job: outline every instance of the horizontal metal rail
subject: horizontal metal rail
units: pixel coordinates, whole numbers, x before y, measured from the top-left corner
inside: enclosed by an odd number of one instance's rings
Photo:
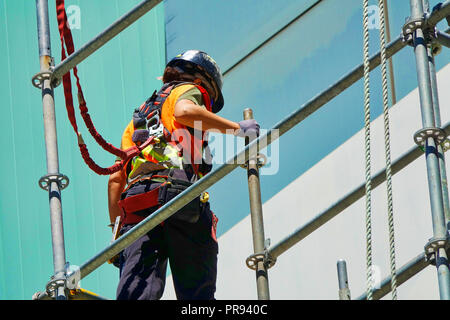
[[[365,195],[365,184],[363,183],[355,189],[336,202],[324,211],[316,216],[303,226],[294,231],[293,233],[269,249],[270,256],[276,258],[315,231],[361,198]],[[397,160],[392,163],[392,175],[397,173],[422,155],[423,155],[423,151],[416,146],[413,146]],[[386,176],[385,169],[381,169],[372,179],[372,187],[375,188],[386,181]],[[448,133],[450,133],[450,121],[443,129]]]
[[[424,269],[432,263],[426,259],[425,253],[422,253],[415,258],[410,261],[397,270],[397,274],[396,277],[397,281],[397,285],[401,285]],[[372,290],[372,296],[374,300],[379,300],[391,291],[391,275],[382,281],[379,289]],[[364,293],[355,300],[367,300],[367,293]]]
[[[442,20],[450,16],[450,0],[447,0],[443,3],[441,3],[437,5],[433,8],[433,11],[425,16],[426,24],[429,26],[434,26],[440,22]]]
[[[54,68],[51,79],[53,85],[56,85],[62,77],[65,74],[80,63],[89,56],[96,51],[121,32],[161,2],[163,0],[145,0],[130,11],[124,15],[102,32],[78,50],[72,54]]]
[[[324,105],[362,78],[363,74],[363,65],[361,64],[356,68],[320,94],[306,103],[296,111],[280,122],[265,134],[246,146],[246,148],[222,165],[201,179],[141,222],[117,240],[82,265],[79,270],[81,279],[85,277],[103,264],[109,259],[124,249],[175,213],[184,206],[235,169],[239,165],[246,162],[249,158],[256,155],[258,151],[263,149]],[[389,44],[386,49],[387,58],[391,57],[407,45],[399,37]],[[370,58],[370,68],[371,70],[380,65],[380,51]],[[73,280],[77,275],[73,272],[67,276],[69,281]],[[430,19],[440,12],[434,11]]]
[[[436,34],[436,39],[440,44],[445,46],[449,48],[450,48],[450,35],[447,34],[439,31],[437,31]]]

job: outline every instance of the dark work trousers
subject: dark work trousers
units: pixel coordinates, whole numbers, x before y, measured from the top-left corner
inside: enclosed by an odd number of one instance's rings
[[[216,229],[217,219],[209,208],[209,203],[204,203],[202,207],[199,220],[195,223],[180,220],[172,216],[132,244],[121,252],[119,261],[120,269],[120,279],[117,291],[117,300],[153,300],[160,299],[163,294],[166,276],[167,262],[169,262],[176,295],[178,300],[213,300],[216,288],[217,262],[218,246],[216,236]],[[135,225],[125,225],[121,231],[121,235],[129,230]]]

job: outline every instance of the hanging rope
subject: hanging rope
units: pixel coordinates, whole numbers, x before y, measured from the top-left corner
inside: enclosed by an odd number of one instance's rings
[[[394,223],[393,210],[392,183],[391,163],[390,146],[389,112],[388,109],[388,89],[386,63],[387,65],[386,50],[386,41],[385,34],[386,36],[385,21],[385,8],[384,6],[385,0],[379,0],[380,18],[380,41],[381,63],[382,85],[383,107],[384,123],[385,145],[386,169],[387,196],[388,202],[388,221],[389,241],[391,284],[392,299],[397,301],[397,284],[396,273],[395,250]]]
[[[370,83],[369,79],[370,69],[369,60],[370,62],[369,51],[369,33],[368,10],[368,0],[363,0],[363,43],[364,87],[364,111],[365,133],[365,174],[366,182],[365,186],[366,206],[366,257],[367,287],[367,300],[372,300],[373,281],[372,280],[372,235],[371,212],[371,163],[370,140]]]
[[[370,68],[369,45],[368,0],[363,0],[363,32],[364,88],[365,152],[365,170],[366,183],[365,187],[366,195],[366,257],[367,279],[367,300],[372,300],[373,283],[372,254],[372,228],[371,205],[371,162],[370,139]],[[390,136],[388,102],[387,66],[386,49],[385,0],[379,0],[380,32],[380,45],[383,107],[386,169],[387,192],[388,206],[388,223],[390,256],[391,288],[393,301],[397,299],[397,285],[395,255],[394,221],[393,214],[392,180],[390,146]]]
[[[139,154],[145,147],[152,143],[152,138],[149,138],[145,143],[138,147],[134,146],[126,150],[122,150],[105,141],[103,137],[98,133],[90,117],[77,72],[77,67],[73,67],[73,72],[76,79],[76,83],[78,91],[78,98],[80,113],[89,132],[95,140],[104,150],[121,158],[122,160],[109,167],[105,168],[98,166],[90,156],[86,145],[78,130],[73,103],[72,88],[70,71],[63,75],[63,82],[65,101],[69,120],[74,130],[78,137],[78,145],[83,159],[90,169],[100,175],[109,175],[122,169],[128,160]],[[68,23],[64,0],[56,0],[56,6],[58,26],[61,43],[61,60],[64,61],[68,55],[72,54],[75,50],[72,35]]]

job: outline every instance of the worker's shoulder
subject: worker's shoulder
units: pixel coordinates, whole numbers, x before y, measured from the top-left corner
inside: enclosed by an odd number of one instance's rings
[[[191,84],[183,84],[181,85],[176,87],[175,90],[179,89],[178,94],[179,92],[179,96],[177,97],[177,101],[184,99],[190,100],[191,101],[199,105],[204,105],[203,96],[201,92],[195,85]]]
[[[172,91],[172,93],[177,93],[181,95],[194,94],[200,94],[201,96],[201,92],[196,85],[189,83],[183,83],[174,87],[174,88]]]

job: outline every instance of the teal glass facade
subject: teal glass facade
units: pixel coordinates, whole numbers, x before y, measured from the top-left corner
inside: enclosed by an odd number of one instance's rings
[[[3,114],[1,120],[2,134],[0,160],[1,165],[0,200],[0,299],[30,299],[35,292],[44,290],[53,272],[48,196],[38,185],[39,178],[47,173],[43,128],[41,92],[30,84],[32,76],[39,71],[39,65],[35,2],[27,0],[1,0],[0,5],[0,68],[2,75],[0,90]],[[164,5],[160,4],[145,16],[80,64],[78,69],[90,114],[97,129],[108,141],[119,147],[122,130],[130,120],[133,109],[141,104],[161,83],[156,78],[161,75],[165,64]],[[55,101],[60,167],[61,172],[69,177],[71,183],[62,193],[62,201],[67,261],[74,265],[80,265],[109,244],[111,235],[107,205],[107,177],[94,174],[83,162],[78,149],[76,137],[67,118],[61,86],[55,89]],[[79,48],[140,2],[136,0],[130,1],[65,1],[76,48]],[[105,265],[81,281],[82,287],[108,298],[114,298],[118,279],[118,269],[110,265]],[[109,166],[114,162],[115,156],[105,153],[90,136],[81,118],[75,101],[78,124],[92,156],[101,166]],[[55,1],[49,1],[52,54],[57,65],[62,57],[56,18]]]
[[[158,80],[168,59],[187,49],[200,49],[206,51],[218,62],[225,74],[224,92],[225,106],[219,115],[237,121],[242,120],[242,109],[251,107],[262,128],[269,128],[307,102],[362,62],[362,2],[351,0],[281,0],[197,1],[166,0],[78,66],[79,73],[90,113],[99,132],[114,145],[118,145],[123,128],[130,121],[131,111],[142,103],[162,83]],[[0,118],[2,133],[0,160],[2,177],[0,188],[0,299],[30,299],[34,292],[43,290],[53,271],[48,201],[48,195],[37,186],[38,179],[46,173],[46,165],[40,91],[31,86],[31,78],[39,69],[35,6],[32,0],[0,0],[0,69],[2,73],[0,92],[3,114]],[[55,89],[60,171],[70,178],[70,186],[62,192],[62,199],[67,261],[76,266],[86,261],[109,244],[110,236],[106,189],[107,177],[97,176],[84,164],[78,150],[75,135],[67,119],[61,86]],[[363,127],[363,89],[361,80],[282,137],[279,143],[278,174],[261,176],[262,200],[266,201],[332,151]],[[73,25],[73,36],[77,49],[141,1],[108,1],[66,0],[69,18]],[[249,214],[248,195],[245,172],[239,168],[210,189],[212,208],[219,219],[218,230],[219,237]],[[393,58],[397,99],[399,100],[417,86],[413,48],[406,48]],[[105,265],[81,281],[82,287],[108,298],[114,298],[119,270],[109,265]],[[409,1],[388,1],[392,39],[398,36],[409,12]],[[90,137],[80,117],[78,122],[93,158],[101,165],[109,166],[115,158],[101,150]],[[372,119],[382,113],[380,72],[378,68],[371,73]],[[49,1],[52,52],[57,64],[60,60],[60,44],[56,21],[54,1]],[[371,54],[379,50],[378,30],[375,23],[371,33]],[[436,58],[438,70],[450,61],[450,52],[445,49]],[[376,22],[376,13],[372,11],[371,18]],[[439,25],[441,30],[447,27],[444,22]],[[281,213],[293,208],[279,208]],[[370,5],[375,7],[378,1],[372,0]],[[429,1],[433,7],[439,1]]]

